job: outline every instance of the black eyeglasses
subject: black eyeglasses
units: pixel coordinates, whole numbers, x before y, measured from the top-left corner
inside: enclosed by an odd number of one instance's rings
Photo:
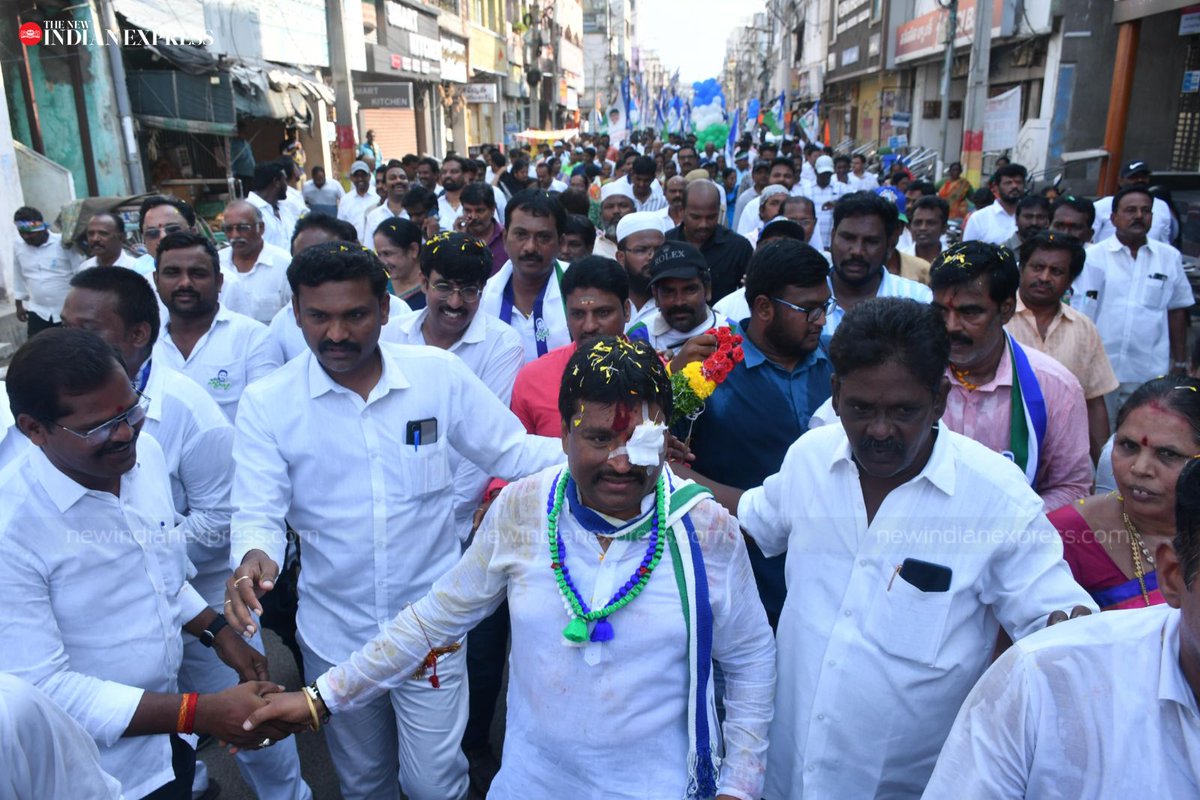
[[[480,286],[474,285],[456,286],[448,282],[440,281],[430,285],[431,292],[440,299],[448,299],[455,293],[459,294],[463,301],[469,303],[474,302],[479,299],[482,290]]]
[[[178,224],[171,224],[158,228],[144,228],[142,235],[144,240],[149,240],[156,239],[177,232],[185,230],[185,226]]]
[[[826,301],[822,305],[811,308],[804,308],[778,297],[771,297],[772,300],[781,304],[797,312],[805,314],[808,322],[814,323],[824,318],[833,306],[835,301],[832,297]]]

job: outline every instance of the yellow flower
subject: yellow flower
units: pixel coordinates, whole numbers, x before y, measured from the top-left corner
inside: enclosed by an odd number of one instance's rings
[[[682,370],[693,393],[702,401],[707,400],[715,390],[716,383],[708,379],[703,375],[701,362],[689,362]]]

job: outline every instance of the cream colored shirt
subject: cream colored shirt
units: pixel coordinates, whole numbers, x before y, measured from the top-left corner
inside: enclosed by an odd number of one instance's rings
[[[1079,381],[1088,400],[1104,395],[1118,388],[1119,382],[1106,355],[1099,332],[1094,324],[1081,312],[1064,304],[1051,323],[1044,337],[1039,333],[1034,315],[1018,297],[1015,315],[1005,327],[1018,342],[1047,354],[1067,368]]]

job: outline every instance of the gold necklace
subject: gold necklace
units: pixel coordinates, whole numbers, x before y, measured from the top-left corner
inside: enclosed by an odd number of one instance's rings
[[[1123,496],[1122,499],[1122,516],[1125,528],[1129,535],[1130,540],[1131,552],[1135,576],[1139,583],[1144,601],[1147,607],[1151,605],[1150,599],[1144,578],[1145,574],[1142,565],[1143,555],[1146,562],[1153,570],[1154,566],[1154,561],[1140,534],[1132,522],[1124,508]]]
[[[952,364],[951,363],[950,368],[953,374],[960,384],[969,391],[973,391],[978,389],[978,385],[971,382],[967,377],[970,373],[968,371],[959,369]]]

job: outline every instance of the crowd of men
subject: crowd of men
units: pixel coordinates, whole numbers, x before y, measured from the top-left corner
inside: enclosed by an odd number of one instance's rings
[[[214,792],[194,749],[198,735],[223,742],[259,798],[310,798],[293,736],[322,729],[345,798],[710,798],[1198,796],[1200,774],[1200,346],[1188,347],[1192,292],[1145,162],[1126,163],[1116,195],[1096,201],[1028,192],[1025,168],[1004,162],[979,194],[953,165],[938,187],[896,163],[880,177],[862,156],[794,142],[742,142],[730,166],[713,147],[649,136],[619,149],[602,136],[528,150],[386,160],[370,135],[341,187],[316,166],[307,182],[284,161],[257,164],[249,194],[223,209],[219,250],[184,200],[151,195],[136,215],[142,254],[127,249],[124,215],[99,211],[87,222],[86,261],[32,207],[18,210],[14,294],[29,336],[8,366],[0,434],[0,639],[0,729],[4,730],[0,797],[193,798]],[[675,413],[695,367],[719,352],[734,363],[698,413]],[[272,683],[261,629],[279,634],[304,676],[299,692]],[[505,748],[492,753],[489,732],[507,673]],[[726,326],[742,338],[735,355],[713,331]]]

